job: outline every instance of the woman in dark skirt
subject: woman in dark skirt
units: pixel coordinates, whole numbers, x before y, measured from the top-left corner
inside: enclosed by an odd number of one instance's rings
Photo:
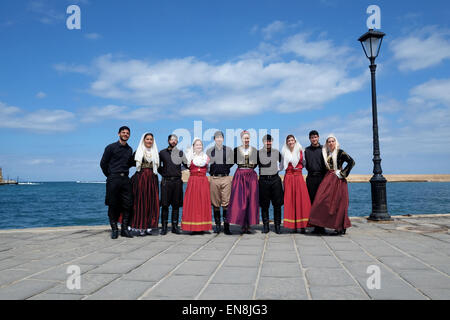
[[[136,172],[131,179],[134,199],[133,214],[130,225],[132,234],[140,236],[151,235],[152,229],[158,228],[159,214],[159,191],[157,171],[159,164],[159,155],[156,144],[152,133],[145,133],[142,137],[134,156],[136,164]]]
[[[238,166],[233,178],[230,200],[228,208],[229,219],[229,223],[240,225],[243,233],[251,234],[250,226],[259,224],[259,200],[258,177],[254,169],[257,167],[257,150],[250,146],[250,133],[244,130],[241,134],[242,145],[234,149],[234,161]]]
[[[322,152],[326,166],[328,171],[319,187],[313,204],[311,209],[309,223],[310,226],[321,227],[335,229],[335,234],[345,234],[347,228],[351,227],[351,223],[348,217],[348,207],[349,203],[348,188],[346,179],[355,164],[354,160],[343,150],[341,149],[337,139],[334,135],[329,135],[326,140],[326,144],[322,147]],[[343,168],[344,161],[348,164]]]

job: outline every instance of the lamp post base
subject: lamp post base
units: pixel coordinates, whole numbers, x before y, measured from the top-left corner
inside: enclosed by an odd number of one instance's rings
[[[370,181],[371,185],[372,203],[372,212],[368,219],[372,221],[392,221],[392,219],[388,212],[387,208],[386,189],[386,184],[387,180],[383,176],[382,174],[375,174]]]

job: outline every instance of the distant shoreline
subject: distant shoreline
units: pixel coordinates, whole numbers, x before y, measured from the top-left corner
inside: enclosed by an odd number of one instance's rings
[[[450,174],[385,174],[383,175],[387,180],[389,182],[450,182]],[[373,175],[371,174],[352,174],[346,179],[350,183],[368,183]],[[101,184],[107,182],[106,181],[36,181],[33,183],[40,183],[63,182],[74,182],[82,184]],[[182,179],[184,183],[187,183],[189,176],[188,170],[182,171]],[[28,182],[22,182],[21,184],[31,184]],[[283,179],[284,175],[279,175]],[[306,179],[306,174],[304,174],[304,178]]]
[[[450,174],[388,174],[384,175],[388,182],[450,182]],[[350,183],[368,183],[373,175],[350,174],[350,176],[346,179]],[[189,177],[189,173],[187,170],[183,172],[183,182],[187,182]],[[283,179],[283,174],[279,176]],[[304,175],[305,180],[307,175]]]

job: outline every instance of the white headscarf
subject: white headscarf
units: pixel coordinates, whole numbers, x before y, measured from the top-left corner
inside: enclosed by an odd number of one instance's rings
[[[202,148],[201,152],[198,153],[194,151],[194,145],[196,141],[198,141],[202,142],[201,138],[195,137],[191,145],[191,147],[186,150],[186,157],[188,165],[190,166],[191,162],[198,167],[203,167],[207,164],[208,160],[208,157],[204,151],[203,146],[203,142],[202,144]]]
[[[135,154],[136,168],[137,171],[139,172],[141,169],[143,159],[145,158],[148,163],[152,162],[153,164],[153,171],[156,175],[157,173],[157,169],[159,166],[159,155],[157,147],[156,141],[154,138],[153,143],[153,144],[151,148],[147,148],[144,143],[144,139],[146,135],[151,133],[146,132],[142,136],[140,142]]]
[[[333,164],[334,170],[337,170],[337,155],[339,148],[340,150],[340,145],[336,137],[332,134],[328,135],[322,148],[322,153],[327,169],[331,169],[328,162],[328,157],[332,157]],[[328,150],[327,143],[327,142],[329,138],[334,138],[336,142],[336,146],[333,152],[332,153]]]
[[[292,165],[295,168],[300,160],[300,151],[304,152],[303,151],[303,149],[301,145],[297,140],[294,136],[294,138],[296,141],[293,151],[291,153],[289,146],[288,147],[286,140],[285,142],[282,149],[283,164],[283,168],[286,170],[290,162]]]

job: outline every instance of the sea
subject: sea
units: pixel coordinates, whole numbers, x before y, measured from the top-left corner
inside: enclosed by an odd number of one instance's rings
[[[22,183],[18,185],[0,185],[0,229],[14,229],[71,226],[92,226],[109,224],[107,214],[107,208],[104,203],[105,193],[105,182],[87,182],[80,181],[76,182],[36,182]],[[450,213],[450,182],[396,182],[387,184],[387,197],[389,215],[405,215]],[[370,183],[349,183],[349,217],[369,216],[371,212],[371,193]],[[270,217],[273,220],[273,212],[271,208]]]

